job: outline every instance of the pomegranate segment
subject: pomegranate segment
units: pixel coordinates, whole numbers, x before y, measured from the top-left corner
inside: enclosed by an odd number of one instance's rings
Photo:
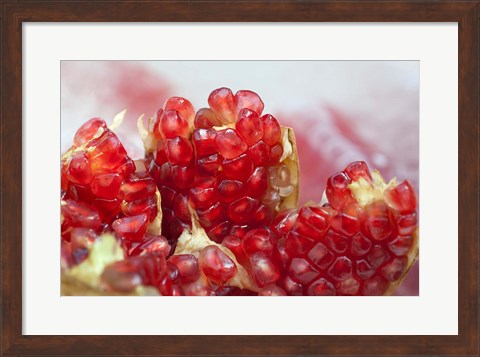
[[[282,137],[282,129],[275,118],[269,114],[261,116],[264,106],[259,96],[254,92],[243,90],[233,94],[229,88],[220,88],[213,91],[208,98],[209,107],[198,110],[193,121],[184,119],[178,108],[162,108],[152,124],[153,132],[144,132],[147,169],[154,179],[160,191],[169,193],[169,198],[162,200],[162,209],[164,213],[162,228],[168,239],[174,242],[185,228],[191,228],[190,212],[184,210],[180,212],[173,203],[179,195],[186,198],[186,202],[195,212],[210,238],[219,243],[228,235],[234,234],[233,227],[239,225],[249,229],[267,226],[287,197],[292,197],[290,205],[295,206],[296,173],[291,173],[291,166],[285,164],[286,160],[293,150],[291,142]],[[175,102],[180,100],[177,96]]]
[[[353,162],[343,171],[334,175],[328,180],[326,194],[329,201],[325,206],[306,206],[298,210],[281,212],[271,223],[270,228],[277,239],[274,255],[281,271],[288,276],[279,280],[280,286],[290,295],[304,294],[311,295],[382,295],[392,290],[399,283],[416,256],[416,200],[413,188],[407,181],[397,184],[394,179],[389,183],[385,183],[377,171],[370,173],[365,162]]]

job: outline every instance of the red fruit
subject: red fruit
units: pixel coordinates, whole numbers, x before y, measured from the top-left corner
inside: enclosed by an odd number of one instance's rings
[[[237,268],[233,260],[229,257],[220,249],[216,246],[211,245],[204,248],[200,251],[199,261],[200,267],[202,271],[213,284],[222,285],[232,278],[237,272]]]
[[[82,151],[78,152],[74,152],[71,157],[69,162],[68,162],[65,175],[67,179],[71,182],[75,184],[86,185],[90,183],[93,177],[90,165],[90,161],[86,156],[85,152]]]
[[[195,111],[193,106],[187,99],[180,97],[170,97],[164,105],[164,111],[168,111],[172,110],[176,111],[181,118],[187,122],[190,127],[193,123],[195,115]]]
[[[171,139],[167,139],[166,142],[165,151],[167,159],[174,165],[185,165],[189,164],[193,157],[193,148],[189,140],[185,138],[177,136]]]
[[[108,291],[129,292],[141,285],[159,286],[167,274],[167,267],[164,255],[150,254],[146,254],[140,256],[130,257],[107,266],[102,273],[101,278],[103,284]]]
[[[173,264],[178,268],[179,273],[182,283],[186,283],[196,281],[200,275],[199,263],[197,258],[193,255],[189,254],[181,254],[179,255],[174,255],[170,257],[168,261]]]
[[[246,234],[242,241],[242,248],[246,255],[250,256],[255,253],[262,252],[268,255],[272,254],[274,246],[274,242],[270,233],[267,229],[253,229]]]
[[[90,184],[90,187],[93,194],[98,197],[108,199],[113,199],[117,197],[122,183],[123,179],[121,175],[116,173],[109,173],[95,176]]]
[[[161,116],[158,125],[158,130],[163,139],[170,139],[178,136],[181,137],[188,137],[190,131],[189,126],[188,119],[184,118],[175,110],[165,110]]]
[[[256,112],[245,108],[240,110],[237,122],[236,123],[236,130],[244,140],[248,146],[251,146],[258,142],[263,136],[263,127],[262,122]],[[274,142],[277,143],[278,139]]]
[[[169,256],[171,251],[171,247],[168,242],[166,238],[158,235],[146,234],[143,242],[136,246],[130,253],[130,255],[134,256],[136,255],[153,253],[157,254],[161,254],[165,256]]]
[[[255,112],[259,116],[261,115],[264,107],[264,104],[258,95],[254,92],[247,90],[239,90],[235,95],[235,107],[236,115],[238,116],[241,110],[245,108]]]
[[[148,220],[148,216],[145,214],[138,214],[140,215],[129,217],[119,218],[112,223],[112,229],[116,232],[127,241],[132,241],[141,242],[146,232]]]
[[[308,206],[280,213],[272,222],[270,228],[278,240],[274,252],[275,261],[282,271],[286,269],[286,277],[279,280],[280,286],[290,295],[297,295],[299,291],[311,295],[381,295],[390,292],[400,281],[415,258],[417,241],[415,236],[417,227],[415,194],[410,184],[405,181],[398,185],[393,182],[386,184],[377,172],[370,173],[365,163],[355,162],[329,179],[327,187],[327,197],[330,203],[326,207]],[[301,286],[296,286],[292,282],[297,282]]]
[[[235,121],[236,116],[235,107],[235,99],[230,89],[222,87],[213,91],[210,95],[208,99],[209,106],[216,116],[222,123],[227,124]]]
[[[153,133],[145,143],[149,160],[147,167],[161,192],[168,190],[169,196],[184,195],[198,217],[201,225],[206,231],[210,238],[219,243],[224,237],[229,234],[232,226],[245,226],[246,230],[267,225],[284,202],[293,206],[297,194],[295,190],[296,176],[291,175],[289,167],[279,160],[284,156],[282,137],[282,130],[274,117],[270,115],[260,116],[263,110],[263,104],[258,95],[250,91],[240,91],[234,96],[229,88],[219,88],[211,93],[208,99],[210,108],[200,109],[195,116],[194,125],[188,124],[188,136],[186,125],[164,107],[157,121],[160,125],[167,116],[172,124],[165,128],[158,125],[158,136],[154,125]],[[162,199],[162,209],[164,213],[163,232],[172,241],[176,240],[184,227],[189,227],[191,223],[190,215],[178,213],[173,205],[174,199]],[[287,148],[292,152],[294,143],[289,141]],[[293,198],[287,201],[287,197]]]
[[[62,238],[70,242],[70,234],[73,228],[86,228],[94,230],[94,231],[99,229],[101,225],[101,220],[97,211],[91,207],[83,203],[70,200],[62,201],[61,207],[62,223]]]
[[[75,146],[80,146],[86,143],[92,139],[96,135],[101,133],[100,129],[107,130],[107,125],[102,119],[98,118],[92,118],[83,124],[77,131],[74,137],[73,141]]]
[[[250,258],[250,264],[253,276],[257,285],[260,287],[264,287],[271,284],[275,283],[280,277],[280,273],[274,262],[270,259],[268,255],[261,251],[253,254]]]

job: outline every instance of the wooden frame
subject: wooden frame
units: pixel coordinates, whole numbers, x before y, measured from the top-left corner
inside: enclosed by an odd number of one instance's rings
[[[416,354],[479,355],[479,207],[479,0],[417,1],[295,1],[291,0],[274,2],[242,1],[117,1],[25,1],[3,0],[1,10],[2,63],[1,67],[1,193],[2,355],[173,355],[263,355],[318,354],[335,355],[401,355]],[[22,335],[22,199],[22,130],[22,22],[70,22],[158,22],[246,22],[458,22],[459,26],[459,213],[459,287],[458,298],[459,334],[455,336],[38,336]]]

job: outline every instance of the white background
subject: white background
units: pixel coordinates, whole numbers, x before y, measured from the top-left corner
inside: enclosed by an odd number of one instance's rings
[[[23,163],[24,167],[23,188],[23,283],[23,334],[350,334],[457,334],[457,245],[458,241],[457,200],[458,185],[457,176],[458,131],[457,126],[457,24],[451,24],[228,24],[133,24],[24,24],[23,93]],[[420,297],[291,297],[279,298],[217,297],[60,297],[59,217],[60,77],[60,60],[83,60],[205,59],[252,60],[420,60],[420,178],[421,236]],[[241,51],[238,44],[248,42],[249,51]]]

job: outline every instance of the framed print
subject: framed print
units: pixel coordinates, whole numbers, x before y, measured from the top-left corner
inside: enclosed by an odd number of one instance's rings
[[[295,355],[299,354],[330,355],[478,355],[478,154],[478,1],[328,2],[280,1],[276,2],[54,1],[6,1],[2,3],[2,211],[2,352],[6,355],[185,355]],[[328,217],[328,232],[310,234],[292,213],[257,229],[284,208],[297,208],[297,199],[313,217]],[[215,130],[215,153],[200,147],[199,130]],[[355,174],[366,167],[363,160],[389,178],[397,175],[400,183],[380,184],[376,173]],[[266,191],[256,194],[253,177],[266,166],[269,176]],[[224,161],[212,171],[197,157],[202,149]],[[352,196],[343,196],[330,175],[341,169]],[[201,195],[214,176],[218,199],[205,205]],[[205,246],[192,248],[190,237],[180,232],[183,226],[205,241]],[[86,201],[98,216],[78,223]],[[253,164],[241,170],[228,169],[242,155]],[[192,145],[183,136],[182,123],[192,121]],[[399,188],[418,191],[418,202],[400,196]],[[118,251],[118,261],[105,261],[100,249]],[[385,213],[393,228],[369,220]],[[348,219],[352,215],[363,221],[352,234]],[[249,131],[238,123],[255,123],[257,117],[262,128]],[[195,162],[195,178],[187,185],[189,163]],[[297,295],[382,295],[391,293],[395,296],[292,296]],[[261,157],[260,141],[268,150],[269,163]],[[221,272],[209,270],[213,261],[224,264]],[[147,185],[145,197],[135,191],[136,184]],[[325,196],[318,183],[329,180]],[[176,130],[163,124],[169,120],[177,121]],[[245,184],[248,198],[236,195]],[[162,250],[176,252],[167,262]],[[279,128],[276,136],[276,120],[293,129]],[[107,120],[93,119],[76,131],[86,120],[98,115]],[[59,244],[59,209],[61,213],[61,250]],[[350,238],[344,250],[341,234]],[[216,295],[211,297],[150,295],[165,295]],[[323,268],[326,252],[334,253]],[[385,202],[378,201],[377,185]],[[137,140],[137,125],[144,141]],[[239,116],[235,125],[227,118]],[[58,148],[63,155],[59,169]],[[256,297],[244,295],[290,295]]]

